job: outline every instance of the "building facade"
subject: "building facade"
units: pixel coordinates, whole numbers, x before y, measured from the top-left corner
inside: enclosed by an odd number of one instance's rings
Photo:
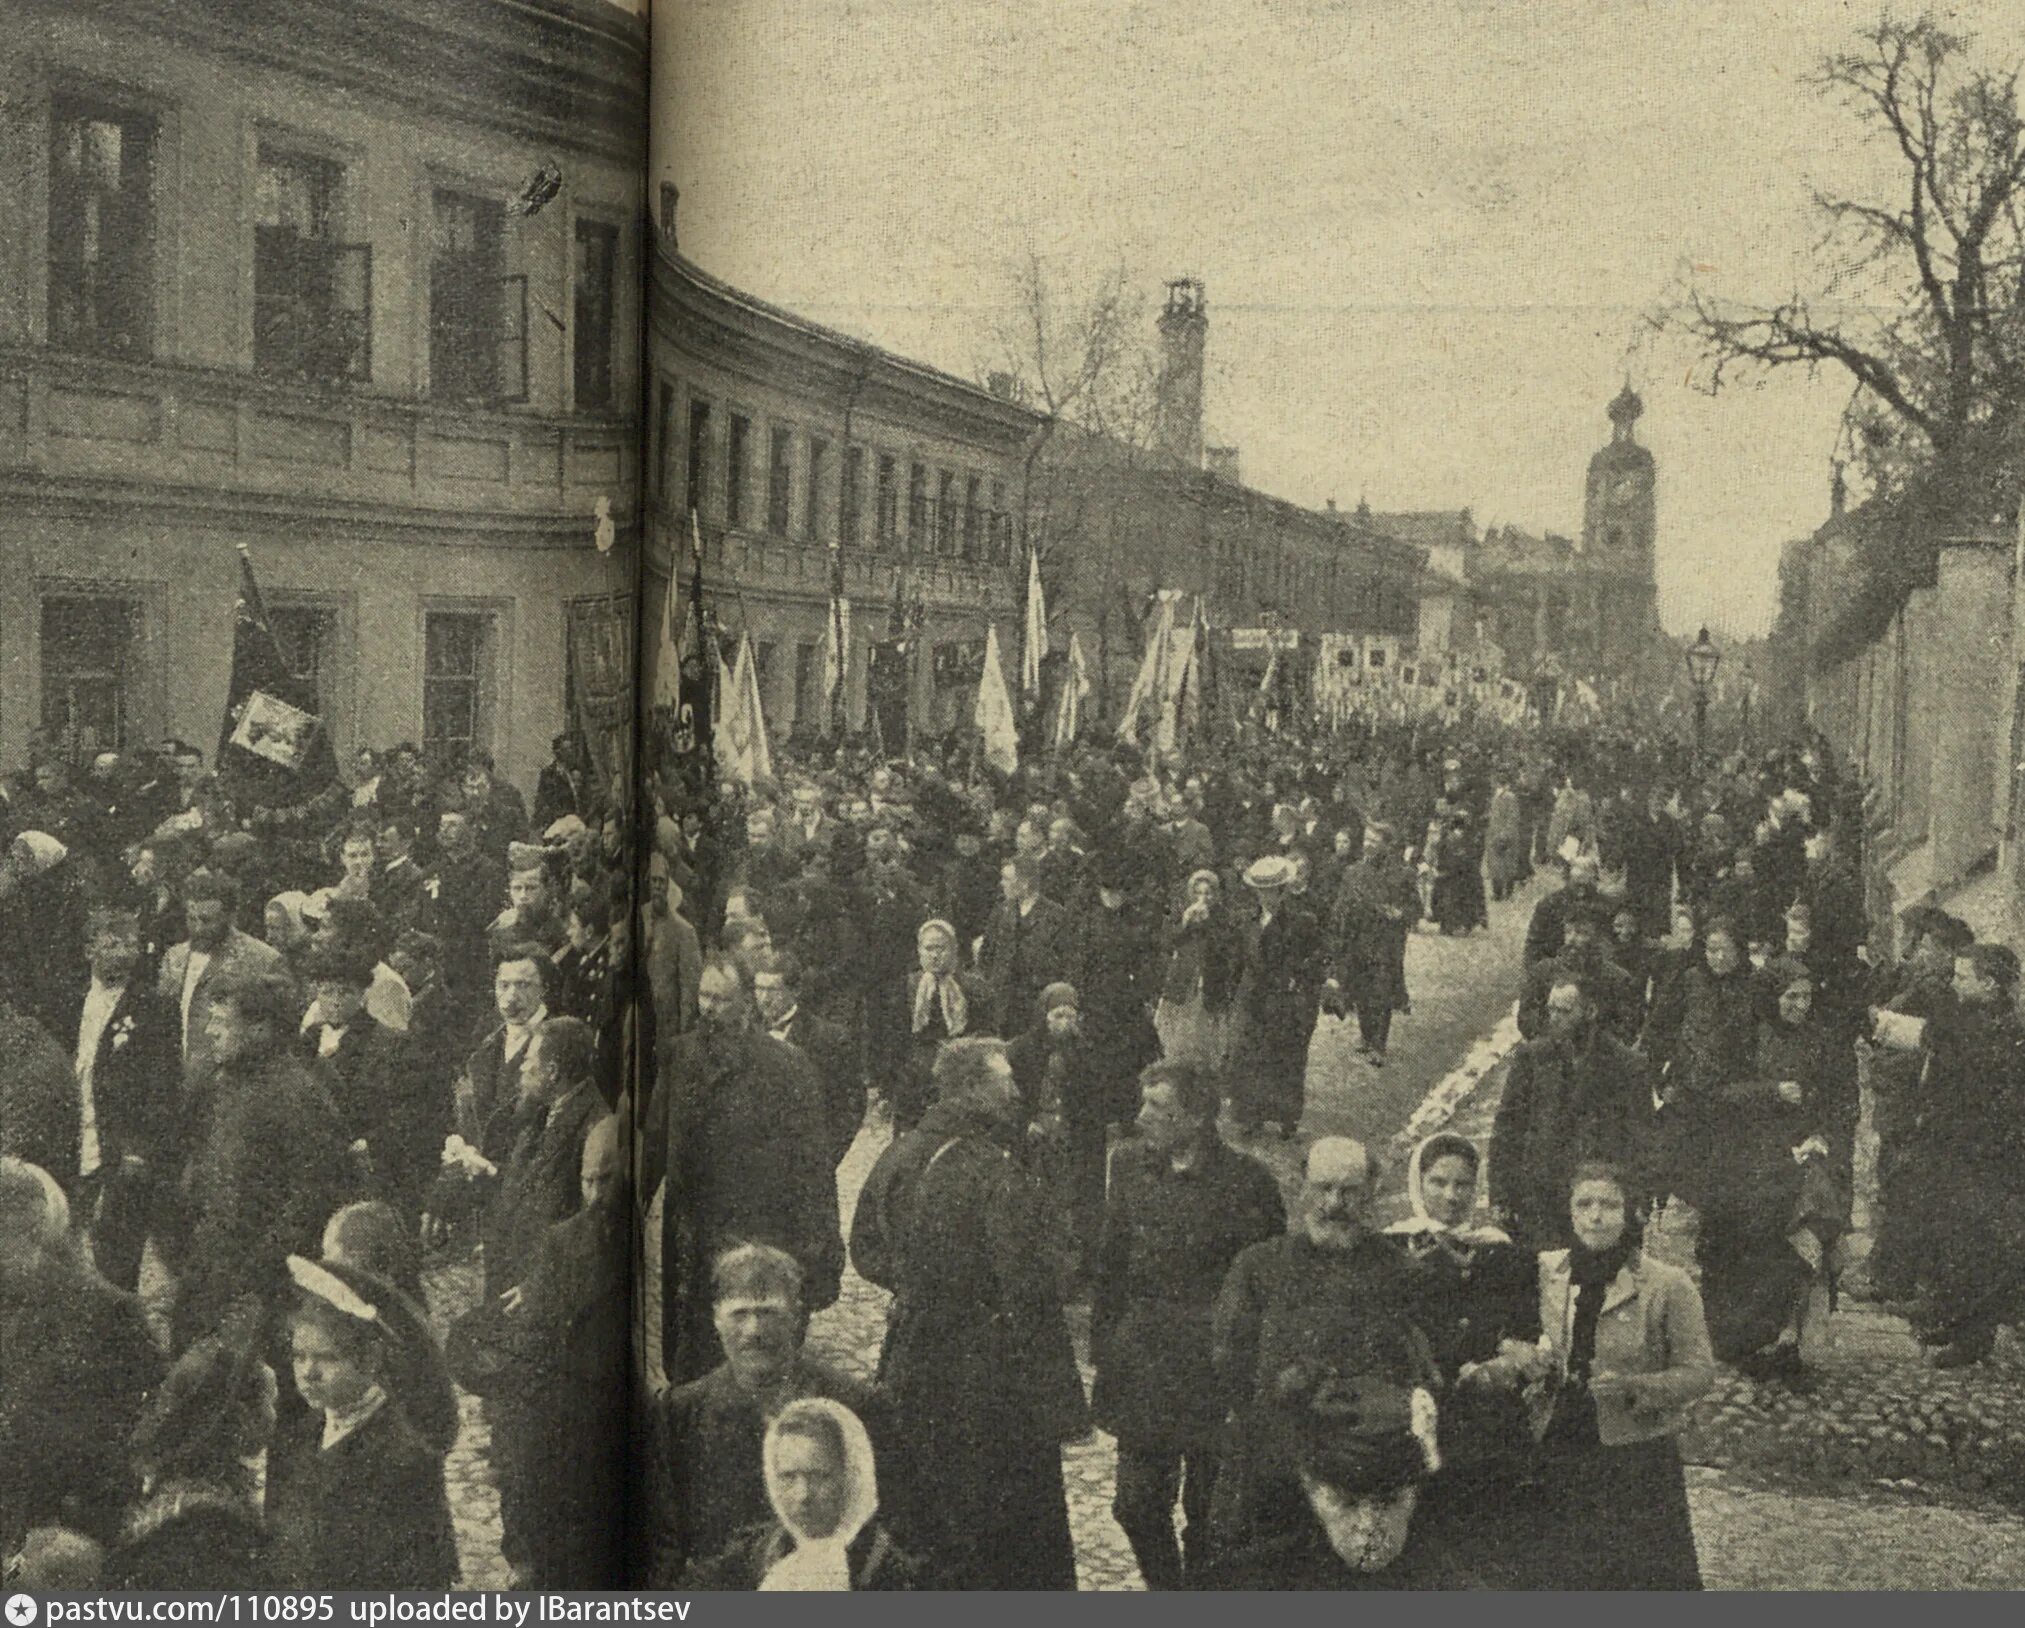
[[[647,58],[644,22],[604,0],[17,0],[0,62],[0,177],[16,208],[0,243],[0,709],[0,758],[16,759],[37,728],[77,756],[178,735],[209,747],[218,737],[231,655],[238,544],[250,551],[287,660],[314,683],[339,752],[411,738],[445,761],[480,748],[526,783],[572,717],[579,640],[631,620],[638,434],[639,150]]]
[[[1606,408],[1613,434],[1589,461],[1584,487],[1582,526],[1575,536],[1531,534],[1512,526],[1478,529],[1467,510],[1373,514],[1360,507],[1359,518],[1379,531],[1425,546],[1434,576],[1425,645],[1464,648],[1487,639],[1503,653],[1509,672],[1524,676],[1547,670],[1582,676],[1652,675],[1668,650],[1658,621],[1655,570],[1656,468],[1651,451],[1638,441],[1635,428],[1644,404],[1628,385]]]
[[[987,628],[996,621],[1008,663],[1016,658],[1025,562],[1016,557],[1016,520],[1040,415],[980,387],[813,323],[726,285],[680,254],[675,188],[663,187],[651,283],[646,503],[652,516],[648,593],[654,605],[691,570],[691,514],[701,534],[708,609],[730,639],[750,634],[769,730],[781,740],[831,728],[826,654],[834,567],[850,609],[843,726],[866,730],[874,647],[886,643],[897,605],[910,648],[903,678],[912,726],[938,734],[966,724]]]

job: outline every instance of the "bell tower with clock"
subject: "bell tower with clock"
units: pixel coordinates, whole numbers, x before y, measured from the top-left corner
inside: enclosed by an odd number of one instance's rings
[[[1581,538],[1581,570],[1601,581],[1604,620],[1600,642],[1628,655],[1638,651],[1657,630],[1655,560],[1655,465],[1651,451],[1636,440],[1635,424],[1643,412],[1643,402],[1628,382],[1606,409],[1612,424],[1612,439],[1593,454],[1588,467]]]

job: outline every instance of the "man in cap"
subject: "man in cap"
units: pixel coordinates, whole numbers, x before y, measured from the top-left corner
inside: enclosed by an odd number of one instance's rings
[[[1276,853],[1252,862],[1243,877],[1257,902],[1255,912],[1245,921],[1241,968],[1235,1005],[1242,1028],[1236,1055],[1245,1061],[1232,1080],[1233,1115],[1241,1134],[1255,1134],[1263,1123],[1273,1123],[1284,1138],[1293,1136],[1304,1114],[1306,1058],[1318,1008],[1323,942],[1320,922],[1306,900],[1290,891],[1300,869],[1292,858]]]
[[[1420,897],[1414,870],[1399,853],[1394,826],[1382,821],[1372,823],[1366,831],[1363,857],[1343,875],[1333,908],[1328,939],[1328,978],[1325,989],[1333,1002],[1356,1007],[1363,1056],[1376,1068],[1384,1065],[1394,1011],[1406,1009],[1405,956],[1407,940],[1420,916]]]

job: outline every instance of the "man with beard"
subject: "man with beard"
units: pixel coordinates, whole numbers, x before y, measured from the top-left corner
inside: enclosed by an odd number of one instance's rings
[[[717,1554],[737,1531],[767,1516],[761,1449],[768,1422],[789,1402],[804,1397],[826,1397],[846,1405],[877,1434],[878,1407],[868,1387],[804,1353],[808,1319],[801,1268],[790,1254],[766,1244],[745,1244],[727,1250],[712,1263],[709,1300],[719,1361],[702,1376],[669,1390],[653,1405],[644,1502],[648,1512],[641,1557],[650,1587],[675,1587],[687,1563]],[[898,1488],[894,1465],[881,1457],[882,1496],[890,1505]]]
[[[1404,965],[1407,940],[1420,917],[1420,898],[1414,870],[1396,851],[1393,827],[1376,821],[1366,831],[1362,859],[1345,873],[1334,902],[1329,929],[1329,976],[1324,988],[1326,1006],[1354,1005],[1359,1023],[1362,1055],[1376,1068],[1384,1065],[1393,1014],[1407,1007]]]
[[[880,1156],[863,1189],[850,1243],[859,1273],[895,1294],[880,1360],[879,1386],[898,1431],[900,1482],[889,1505],[901,1541],[929,1559],[951,1586],[984,1590],[1074,1590],[1076,1579],[1060,1453],[1064,1437],[1087,1430],[1087,1413],[1060,1304],[1060,1240],[1050,1225],[1041,1188],[1017,1157],[1022,1125],[1017,1087],[1002,1045],[983,1039],[946,1044],[934,1065],[938,1102]]]
[[[229,880],[205,869],[188,875],[182,889],[186,940],[169,948],[163,956],[159,977],[159,992],[177,1006],[181,1023],[183,1065],[186,1082],[199,1088],[208,1077],[212,1061],[208,1014],[219,990],[235,976],[279,973],[281,966],[280,952],[237,929],[232,923],[239,901],[237,890]]]
[[[94,906],[88,920],[87,948],[90,972],[73,1049],[78,1105],[79,1142],[66,1168],[76,1172],[77,1214],[100,1272],[123,1289],[136,1289],[146,1236],[166,1220],[161,1207],[179,1169],[182,1106],[175,1011],[140,971],[141,939],[138,913],[127,905]]]
[[[1426,1342],[1410,1320],[1411,1283],[1400,1254],[1368,1225],[1377,1174],[1362,1143],[1326,1136],[1310,1147],[1296,1230],[1253,1245],[1238,1255],[1215,1302],[1212,1352],[1214,1367],[1233,1412],[1230,1459],[1219,1471],[1213,1521],[1219,1578],[1226,1585],[1260,1587],[1270,1559],[1310,1586],[1393,1587],[1417,1571],[1416,1558],[1381,1540],[1408,1531],[1395,1504],[1431,1469],[1414,1440],[1417,1414],[1433,1412],[1412,1395],[1440,1384]],[[1356,1507],[1375,1500],[1385,1505],[1379,1512]]]
[[[812,1064],[793,1046],[757,1029],[751,979],[735,961],[719,955],[705,965],[698,990],[698,1029],[677,1039],[661,1065],[656,1092],[641,1114],[648,1134],[642,1201],[666,1178],[662,1231],[664,1369],[676,1384],[707,1371],[713,1350],[706,1271],[719,1252],[738,1242],[764,1242],[787,1251],[803,1268],[812,1310],[835,1303],[844,1256],[822,1088]]]
[[[316,1255],[326,1220],[356,1191],[346,1141],[325,1083],[292,1053],[300,1002],[290,981],[276,973],[239,972],[217,981],[205,1017],[208,1052],[214,1068],[210,1103],[188,1171],[187,1198],[194,1214],[187,1265],[173,1314],[176,1351],[217,1329],[228,1308],[242,1295],[255,1295],[277,1312],[290,1294],[285,1262],[290,1254]]]
[[[1518,1027],[1523,1038],[1534,1039],[1546,1028],[1546,1004],[1554,984],[1575,979],[1594,992],[1599,1020],[1607,1033],[1629,1045],[1635,1043],[1646,1017],[1642,986],[1608,955],[1606,906],[1600,901],[1571,909],[1566,918],[1563,948],[1554,958],[1527,968],[1525,989],[1518,1007]]]
[[[1514,1239],[1529,1251],[1565,1246],[1568,1235],[1567,1183],[1575,1166],[1586,1161],[1607,1161],[1631,1169],[1650,1163],[1648,1144],[1655,1113],[1642,1056],[1609,1034],[1599,1020],[1595,995],[1576,973],[1556,978],[1544,1003],[1545,1032],[1515,1051],[1494,1123],[1490,1152],[1490,1193],[1493,1209]]]
[[[1207,1547],[1217,1445],[1226,1412],[1210,1363],[1212,1307],[1229,1266],[1242,1251],[1285,1231],[1285,1208],[1276,1181],[1258,1160],[1226,1146],[1216,1132],[1220,1095],[1215,1079],[1189,1062],[1154,1062],[1141,1074],[1137,1135],[1115,1154],[1094,1273],[1091,1348],[1096,1373],[1093,1402],[1098,1423],[1116,1436],[1119,1453],[1112,1513],[1127,1536],[1148,1589],[1178,1589],[1200,1564]],[[1178,1497],[1184,1509],[1186,1550],[1175,1540],[1174,1509]]]

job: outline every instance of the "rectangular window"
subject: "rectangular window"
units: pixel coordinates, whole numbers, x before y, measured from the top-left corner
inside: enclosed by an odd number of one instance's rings
[[[753,646],[754,670],[761,695],[763,712],[771,725],[776,708],[772,685],[777,667],[778,646],[772,641],[755,641]]]
[[[438,188],[433,194],[430,278],[429,357],[431,395],[442,400],[470,403],[522,402],[527,398],[527,277],[505,274],[504,204],[488,198]]]
[[[971,474],[966,480],[962,517],[962,555],[967,560],[975,561],[981,558],[981,530],[983,519],[980,507],[981,477]]]
[[[114,597],[45,597],[40,610],[41,722],[71,762],[86,762],[99,752],[124,750],[132,730],[132,706],[138,692],[142,607],[136,600]]]
[[[773,426],[770,436],[768,475],[767,530],[778,537],[788,535],[791,517],[793,432],[784,426]]]
[[[932,546],[929,534],[927,472],[925,466],[917,463],[910,466],[908,481],[908,533],[907,544],[909,552],[928,552]]]
[[[897,478],[896,463],[893,455],[881,454],[878,459],[876,477],[876,532],[878,547],[889,550],[895,546],[897,529]]]
[[[705,508],[711,411],[709,402],[692,400],[689,407],[685,505],[689,512],[701,515]]]
[[[727,526],[736,527],[743,523],[745,490],[749,475],[750,447],[750,420],[743,415],[734,414],[729,418],[726,453],[726,484],[724,515]]]
[[[154,246],[153,184],[158,126],[154,117],[92,98],[57,96],[52,107],[47,283],[50,340],[57,346],[121,356],[144,356],[151,350]]]
[[[991,515],[992,526],[991,549],[993,558],[999,563],[1010,561],[1012,548],[1012,517],[1006,506],[1006,489],[1003,481],[993,480],[990,489]]]
[[[254,368],[264,376],[326,384],[361,381],[371,378],[371,246],[339,243],[343,167],[333,160],[276,150],[263,144],[259,153],[254,234]]]
[[[958,522],[954,473],[944,470],[939,473],[937,492],[937,510],[936,523],[937,553],[946,557],[956,554]]]
[[[661,379],[656,382],[655,411],[651,429],[652,439],[646,477],[652,491],[664,499],[673,489],[669,466],[674,448],[675,389],[672,381]]]
[[[489,747],[495,618],[486,612],[433,612],[426,615],[424,632],[423,747],[430,760],[447,768],[459,764],[472,750]]]
[[[579,411],[609,408],[614,400],[614,349],[618,230],[614,225],[581,219],[575,223],[573,372],[575,406]]]
[[[808,442],[804,521],[804,535],[812,541],[822,540],[821,518],[824,486],[827,478],[828,441],[824,438],[811,436]]]
[[[269,608],[269,623],[290,673],[317,699],[317,709],[325,731],[335,731],[339,720],[339,620],[337,611],[329,606],[277,605]]]
[[[864,448],[853,446],[845,450],[839,491],[838,536],[843,546],[854,547],[860,543],[862,535],[861,516]]]

